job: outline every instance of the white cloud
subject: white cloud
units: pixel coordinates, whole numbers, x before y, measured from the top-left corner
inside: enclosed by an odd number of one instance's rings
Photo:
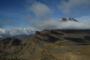
[[[89,24],[90,24],[90,16],[82,16],[78,18],[77,19],[83,22],[85,22]]]
[[[45,22],[49,20],[50,18],[51,20],[51,16],[53,12],[52,12],[51,8],[47,7],[49,6],[45,4],[40,2],[35,2],[31,5],[30,9],[36,16],[34,20],[33,18],[34,21],[32,22],[32,26],[36,27],[38,30],[42,30],[42,26],[44,26],[43,23],[46,24]],[[35,21],[35,20],[36,20],[37,21]]]
[[[80,6],[84,6],[85,7],[89,5],[90,5],[90,0],[70,0],[66,2],[67,1],[63,0],[59,6],[59,9],[63,11],[63,13],[67,14],[71,12],[73,8],[79,7]]]
[[[0,28],[0,34],[5,33],[7,31],[4,29]]]
[[[87,22],[83,22],[79,21],[81,22],[76,22],[72,21],[62,22],[59,20],[54,20],[50,19],[52,20],[47,20],[43,22],[43,21],[35,25],[37,25],[35,28],[42,30],[47,29],[90,29],[90,24],[85,23]]]
[[[84,24],[85,22],[85,27],[87,25],[90,30],[90,16],[83,16],[78,18],[77,19],[83,22]],[[83,28],[84,28],[84,27],[83,26]]]
[[[51,12],[50,8],[46,5],[42,3],[38,2],[34,2],[36,3],[33,3],[30,9],[31,9],[33,13],[37,16],[41,16],[40,17],[45,15],[45,16],[51,13]]]

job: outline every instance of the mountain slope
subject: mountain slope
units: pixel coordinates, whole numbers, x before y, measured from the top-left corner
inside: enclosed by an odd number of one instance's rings
[[[1,53],[0,51],[0,59],[3,60],[90,60],[90,47],[89,49],[90,45],[90,30],[45,30],[40,32],[38,31],[31,37],[26,38],[25,40],[19,41],[19,40],[13,38],[14,39],[10,40],[12,38],[9,38],[8,37],[9,41],[8,39],[9,42],[6,44],[3,43],[3,41],[3,39],[0,43],[1,43],[0,46],[1,46],[0,49]],[[20,42],[19,43],[18,45],[15,45],[11,44],[16,42],[15,41],[16,41],[17,41],[16,43]],[[4,41],[8,41],[7,40],[7,37],[5,40],[4,38]]]

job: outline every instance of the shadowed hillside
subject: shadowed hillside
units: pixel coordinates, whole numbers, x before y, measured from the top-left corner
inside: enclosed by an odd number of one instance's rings
[[[90,30],[46,30],[42,31],[39,32],[38,30],[34,35],[33,34],[31,38],[31,36],[26,38],[25,40],[21,40],[17,38],[12,37],[6,38],[0,40],[0,60],[90,60]]]

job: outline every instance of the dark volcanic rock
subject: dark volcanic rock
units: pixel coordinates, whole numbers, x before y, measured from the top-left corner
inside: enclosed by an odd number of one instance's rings
[[[11,44],[12,45],[16,45],[14,46],[20,45],[22,41],[19,39],[11,37],[7,37],[7,38],[2,39],[0,42],[1,43],[5,45]]]
[[[84,37],[85,39],[90,41],[90,36],[86,36]]]
[[[87,44],[87,42],[81,38],[75,38],[71,37],[73,38],[67,37],[64,38],[67,40],[69,40],[78,44]]]

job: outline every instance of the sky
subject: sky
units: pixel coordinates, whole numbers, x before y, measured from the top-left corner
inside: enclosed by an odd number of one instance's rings
[[[90,22],[90,0],[0,0],[0,28],[11,29],[9,28],[24,27],[28,27],[32,26],[37,27],[39,24],[39,27],[41,23],[42,25],[42,22],[45,22],[49,20],[56,20],[54,21],[58,20],[63,17],[71,17],[75,18],[79,20],[87,23]]]

